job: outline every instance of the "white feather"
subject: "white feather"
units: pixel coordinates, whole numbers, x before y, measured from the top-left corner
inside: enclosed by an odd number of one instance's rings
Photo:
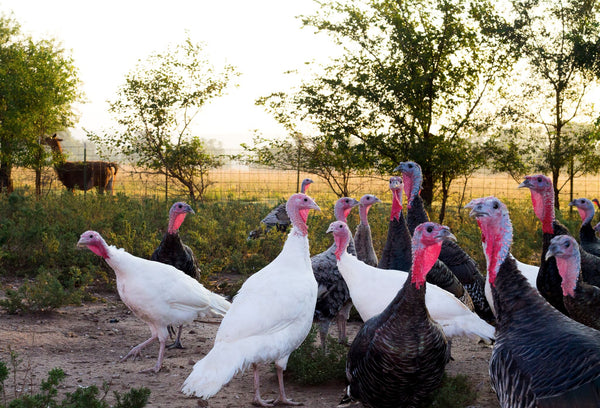
[[[338,269],[346,282],[354,305],[364,321],[382,312],[390,303],[404,284],[408,276],[407,272],[395,270],[386,270],[370,266],[347,253],[343,253],[338,263]],[[480,338],[489,342],[494,338],[494,327],[480,318],[449,292],[434,285],[427,283],[426,288],[425,302],[431,318],[441,325],[447,337],[466,336],[475,339]]]
[[[230,306],[229,302],[221,296],[211,292],[197,281],[173,266],[137,257],[113,246],[108,246],[108,257],[106,261],[115,272],[118,292],[122,300],[135,315],[150,325],[165,330],[168,325],[178,325],[192,321],[197,317],[220,317],[225,315]]]
[[[182,388],[183,393],[207,399],[216,393],[238,372],[244,370],[254,363],[275,362],[285,370],[289,355],[302,343],[311,328],[317,294],[317,283],[313,275],[307,238],[298,234],[292,229],[281,252],[275,260],[245,281],[222,322],[217,333],[213,349],[201,360],[196,363],[191,373],[185,381]]]

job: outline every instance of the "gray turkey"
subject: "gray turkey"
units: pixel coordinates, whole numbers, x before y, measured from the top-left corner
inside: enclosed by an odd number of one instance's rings
[[[512,226],[506,206],[499,199],[476,204],[470,214],[476,218],[482,233],[482,243],[486,255],[488,274],[497,315],[496,324],[496,341],[493,349],[489,368],[491,383],[503,408],[600,407],[600,331],[592,329],[569,318],[555,309],[534,290],[517,268],[514,258],[509,255],[512,238]]]
[[[193,252],[191,248],[183,243],[179,234],[179,229],[188,213],[194,214],[193,210],[186,202],[176,202],[171,207],[169,213],[169,219],[167,232],[164,235],[160,244],[151,255],[151,260],[171,265],[182,271],[187,275],[197,280],[199,277],[199,270],[197,262]],[[168,346],[169,349],[174,348],[182,348],[181,339],[182,326],[179,326],[176,338],[174,343]],[[169,324],[168,328],[170,335],[174,330]]]
[[[561,278],[558,271],[555,258],[546,259],[546,254],[552,238],[558,235],[571,235],[568,229],[555,219],[553,182],[545,175],[539,174],[525,177],[524,181],[518,187],[530,188],[532,203],[535,214],[542,224],[543,242],[539,273],[537,279],[537,288],[542,296],[553,306],[563,313],[568,314],[564,305],[561,287]],[[592,255],[585,251],[581,251],[581,268],[583,281],[596,286],[600,286],[600,258]]]
[[[391,176],[389,184],[392,195],[392,205],[387,237],[378,267],[382,269],[389,269],[405,271],[409,271],[412,265],[412,239],[403,214],[402,199],[402,191],[403,185],[402,178],[397,176]],[[458,298],[473,311],[473,303],[468,293],[452,272],[441,261],[437,260],[432,269],[427,275],[427,281],[436,285],[450,292]]]
[[[587,284],[580,279],[580,252],[579,247],[576,241],[573,237],[566,235],[560,235],[553,238],[546,255],[547,258],[554,256],[557,264],[562,281],[561,288],[562,288],[564,304],[571,318],[579,322],[600,331],[600,289],[595,286]]]
[[[390,304],[378,315],[366,321],[356,336],[349,350],[346,365],[346,374],[348,385],[343,402],[354,400],[361,401],[365,406],[382,408],[417,407],[440,385],[443,373],[450,356],[448,342],[439,324],[431,319],[425,302],[426,276],[437,259],[443,239],[454,238],[447,227],[430,222],[419,226],[415,230],[412,245],[414,263],[404,284]],[[333,223],[328,229],[336,234],[336,230],[346,227],[341,223]]]
[[[579,198],[570,202],[569,205],[576,207],[582,220],[582,224],[579,231],[579,238],[582,249],[591,254],[596,256],[600,256],[600,239],[596,236],[596,232],[591,224],[595,214],[594,205],[588,198]]]
[[[354,240],[357,258],[372,266],[376,266],[378,262],[376,253],[373,246],[371,230],[368,220],[368,212],[373,204],[382,202],[381,200],[372,194],[365,194],[359,201],[359,212],[360,222],[356,229]]]
[[[476,262],[454,241],[444,241],[439,258],[452,272],[467,291],[472,299],[475,311],[479,316],[488,321],[493,321],[494,317],[493,313],[485,295],[485,279],[479,270]],[[416,225],[429,220],[420,193],[422,182],[422,174],[421,167],[415,162],[409,161],[400,163],[393,171],[401,171],[404,184],[404,190],[407,197],[407,224],[411,233]]]
[[[318,284],[318,293],[314,316],[314,320],[318,321],[321,344],[325,349],[328,331],[332,320],[336,318],[338,329],[339,342],[346,343],[346,325],[352,306],[352,301],[346,284],[338,270],[335,255],[336,247],[335,242],[325,251],[311,257],[311,262],[315,278]],[[335,220],[346,222],[349,214],[353,207],[360,205],[356,199],[348,197],[342,197],[335,202],[334,209]],[[347,251],[356,256],[356,249],[352,240]]]
[[[268,233],[274,226],[278,232],[286,232],[291,224],[291,222],[286,210],[286,203],[281,203],[270,211],[260,222],[266,226],[264,234]],[[300,193],[305,194],[310,184],[312,184],[313,180],[309,178],[305,178],[301,184]],[[255,239],[259,237],[263,234],[261,226],[260,227],[250,232],[247,239]]]

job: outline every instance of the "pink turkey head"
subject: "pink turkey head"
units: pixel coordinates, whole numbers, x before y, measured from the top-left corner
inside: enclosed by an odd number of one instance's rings
[[[546,253],[546,260],[553,256],[556,258],[556,262],[562,281],[561,285],[564,296],[575,296],[574,291],[578,281],[581,267],[580,252],[578,243],[573,237],[566,235],[559,235],[552,238],[550,245]]]
[[[347,197],[342,197],[335,202],[334,209],[334,215],[336,220],[340,221],[347,222],[347,218],[352,208],[360,204],[360,202],[353,198]]]
[[[334,239],[336,246],[335,256],[338,261],[340,260],[342,255],[346,252],[351,237],[351,233],[346,223],[342,221],[335,221],[331,223],[326,232],[329,233],[333,233]]]
[[[95,231],[89,230],[81,234],[81,235],[76,247],[84,248],[88,248],[97,255],[105,259],[109,258],[108,253],[108,247],[106,243],[99,233]]]
[[[401,162],[393,171],[401,171],[404,184],[404,191],[407,198],[407,205],[410,210],[414,198],[420,193],[422,184],[422,171],[420,165],[415,162],[411,161]]]
[[[579,198],[570,202],[568,206],[575,206],[579,213],[582,220],[582,224],[590,223],[595,213],[593,202],[586,198]]]
[[[521,188],[526,187],[530,189],[534,212],[542,224],[542,229],[544,233],[554,233],[553,224],[555,219],[554,208],[554,195],[552,182],[549,177],[541,174],[536,175],[526,176],[524,181],[517,187]]]
[[[364,225],[368,225],[368,214],[369,210],[373,204],[381,202],[381,200],[374,195],[370,194],[364,194],[359,201],[359,210],[360,222]]]
[[[414,233],[412,243],[413,261],[411,282],[415,284],[416,288],[418,289],[425,284],[426,276],[438,259],[441,249],[442,244],[445,239],[456,239],[448,227],[432,222],[425,222],[416,227]]]
[[[486,257],[489,283],[493,286],[500,267],[508,255],[512,241],[512,225],[506,205],[494,196],[475,199],[464,207],[471,209],[470,216],[475,217],[482,233],[482,243]]]
[[[169,213],[169,218],[168,233],[171,234],[177,233],[179,228],[185,219],[186,215],[189,213],[195,214],[193,210],[187,203],[183,202],[175,202],[171,207]]]
[[[311,209],[320,210],[319,206],[314,201],[314,200],[305,194],[299,193],[291,195],[286,204],[286,210],[295,231],[305,237],[308,233],[306,222],[307,222],[308,213]]]

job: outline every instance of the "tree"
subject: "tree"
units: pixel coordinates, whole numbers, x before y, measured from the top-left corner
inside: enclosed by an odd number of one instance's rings
[[[0,84],[0,189],[12,190],[12,165],[21,165],[36,169],[36,193],[41,193],[41,170],[48,156],[41,146],[40,141],[43,136],[66,128],[73,125],[75,118],[71,105],[81,98],[77,71],[70,56],[52,39],[36,41],[21,34],[19,24],[12,19],[4,16],[0,18]]]
[[[339,99],[335,93],[325,91],[324,84],[316,83],[304,83],[296,93],[275,93],[259,99],[257,103],[264,106],[288,132],[290,139],[270,141],[260,137],[255,138],[253,147],[243,145],[249,155],[247,160],[251,163],[264,165],[281,169],[307,172],[318,176],[324,180],[338,197],[351,195],[350,181],[354,177],[371,171],[375,163],[375,159],[353,135],[357,131],[352,128],[362,115],[361,111]]]
[[[193,43],[188,37],[184,43],[171,47],[164,53],[153,54],[144,62],[140,62],[133,71],[126,76],[125,83],[118,91],[118,98],[110,103],[110,109],[121,128],[108,134],[100,135],[89,133],[90,140],[96,142],[104,155],[117,152],[126,156],[136,164],[165,176],[165,180],[172,179],[184,186],[193,202],[201,197],[209,183],[206,177],[209,169],[219,166],[221,162],[207,152],[202,142],[191,134],[190,126],[202,107],[211,99],[223,95],[232,78],[238,75],[234,67],[227,65],[217,73],[203,54],[201,46]]]
[[[555,196],[555,206],[559,208],[558,194],[561,188],[559,177],[564,170],[572,170],[576,162],[586,167],[586,171],[595,170],[598,160],[591,160],[589,153],[595,151],[596,139],[593,132],[580,132],[570,125],[573,121],[591,117],[591,112],[585,112],[590,107],[583,102],[592,84],[594,68],[597,64],[594,52],[584,56],[582,49],[598,41],[600,19],[598,2],[576,0],[528,0],[524,1],[512,1],[512,28],[503,33],[503,39],[527,62],[529,75],[523,82],[519,95],[534,95],[533,99],[525,100],[521,105],[523,116],[530,126],[542,127],[545,139],[538,145],[539,159],[536,170],[551,173]],[[569,172],[566,183],[576,172]]]
[[[421,165],[424,177],[422,195],[427,204],[431,204],[435,186],[442,182],[446,192],[454,178],[473,171],[466,163],[479,167],[481,163],[469,163],[471,158],[482,157],[474,153],[479,147],[471,142],[473,134],[491,125],[480,108],[486,95],[494,86],[498,78],[505,74],[512,61],[504,45],[486,33],[499,24],[492,5],[484,0],[473,2],[458,0],[449,1],[417,0],[404,1],[382,0],[366,0],[362,2],[325,2],[319,14],[304,18],[304,24],[331,35],[344,49],[344,55],[334,60],[328,71],[329,75],[321,81],[335,85],[334,89],[364,113],[354,136],[359,139],[365,151],[371,151],[379,157],[378,164],[382,172],[389,172],[401,160],[414,160]]]

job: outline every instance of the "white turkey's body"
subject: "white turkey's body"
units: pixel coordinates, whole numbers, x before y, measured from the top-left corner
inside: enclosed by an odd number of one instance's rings
[[[166,332],[168,324],[178,325],[192,321],[197,317],[208,317],[224,316],[230,305],[224,298],[207,290],[199,282],[172,266],[162,263],[139,258],[113,246],[108,246],[109,257],[105,260],[115,272],[118,292],[122,300],[135,315],[157,330]]]
[[[221,324],[217,333],[213,349],[201,360],[197,362],[189,376],[185,381],[182,390],[185,394],[208,398],[213,395],[238,372],[247,368],[254,363],[275,362],[285,370],[289,356],[304,340],[311,328],[317,295],[317,283],[314,277],[310,259],[308,239],[292,229],[280,254],[268,265],[247,279],[234,299],[231,307]]]
[[[353,303],[364,322],[382,312],[394,298],[403,286],[409,274],[403,271],[382,269],[370,266],[348,254],[344,252],[338,262],[338,268],[348,286]],[[441,325],[446,337],[463,336],[474,338],[481,338],[488,341],[494,338],[494,328],[480,318],[449,292],[435,285],[426,283],[425,302],[431,318]]]

